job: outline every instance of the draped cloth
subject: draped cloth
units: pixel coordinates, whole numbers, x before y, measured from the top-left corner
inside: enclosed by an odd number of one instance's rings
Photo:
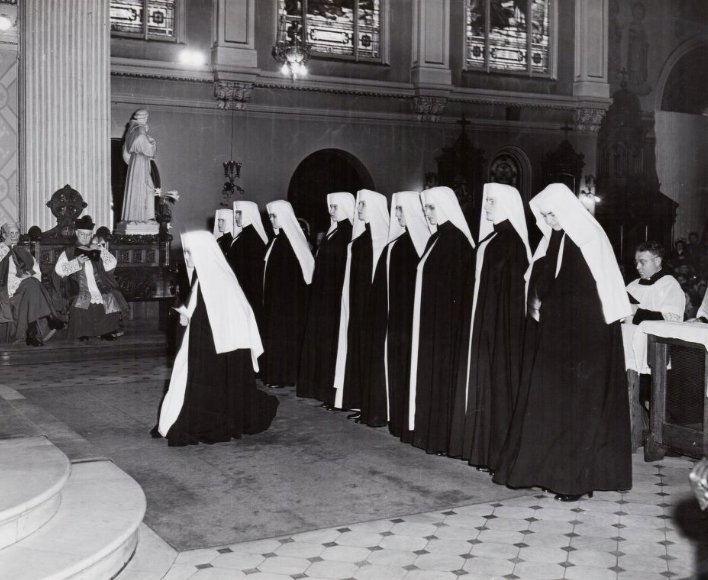
[[[258,432],[266,429],[275,414],[278,401],[256,390],[254,371],[258,370],[258,357],[263,350],[254,314],[236,279],[211,234],[199,231],[183,234],[182,247],[189,255],[188,274],[193,286],[187,305],[180,311],[190,319],[174,363],[168,391],[161,405],[158,431],[175,445],[221,441],[240,436],[241,432]]]
[[[527,295],[536,302],[536,317],[528,317],[519,394],[507,438],[498,461],[494,481],[512,487],[539,486],[561,494],[578,495],[594,490],[629,489],[632,485],[630,423],[622,338],[619,319],[631,312],[617,264],[605,234],[576,197],[565,188],[568,195],[556,184],[554,193],[547,197],[549,187],[530,202],[544,235],[527,276]],[[542,213],[553,213],[562,231],[544,227]]]
[[[357,207],[362,201],[366,207],[365,221],[360,219],[358,212],[353,224],[352,240],[348,248],[341,302],[340,321],[334,381],[334,406],[345,409],[360,409],[362,381],[366,375],[361,365],[364,352],[364,342],[367,338],[365,319],[369,294],[378,261],[387,242],[388,230],[388,212],[386,198],[381,194],[368,190],[360,190],[357,195]]]
[[[437,229],[430,238],[425,251],[417,267],[411,349],[411,370],[408,399],[408,429],[414,431],[412,445],[425,449],[429,453],[448,453],[453,401],[461,357],[466,355],[468,336],[464,333],[467,326],[465,315],[470,312],[473,289],[473,274],[472,263],[474,246],[470,232],[454,193],[448,188],[433,188],[420,193],[424,205],[434,205],[437,218]]]
[[[531,256],[522,200],[516,189],[500,184],[486,184],[483,197],[492,205],[491,221],[482,211],[480,229],[481,240],[476,250],[474,291],[471,316],[465,317],[470,320],[469,345],[467,356],[463,358],[457,385],[453,414],[450,449],[450,456],[461,457],[474,465],[494,470],[509,428],[519,387],[525,320],[525,275]]]
[[[347,247],[351,239],[352,225],[346,212],[342,212],[347,216],[335,223],[319,246],[315,261],[315,267],[309,294],[306,325],[297,384],[297,396],[317,399],[328,404],[332,404],[332,388],[336,363],[342,291],[347,257]],[[328,202],[332,203],[330,196],[338,194],[328,194]],[[347,193],[352,199],[351,207],[353,211],[353,195]],[[339,200],[340,210],[342,205]]]

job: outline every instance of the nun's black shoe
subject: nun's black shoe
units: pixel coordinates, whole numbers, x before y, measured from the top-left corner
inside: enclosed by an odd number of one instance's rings
[[[113,333],[112,332],[110,333],[106,333],[100,336],[101,341],[102,340],[109,341],[113,341],[117,340],[117,336]]]
[[[333,405],[329,404],[326,406],[326,410],[332,412],[342,412],[343,410],[336,407]]]
[[[40,347],[44,346],[44,344],[42,340],[35,336],[27,336],[26,341],[27,346]]]
[[[282,389],[286,387],[288,385],[281,385],[271,384],[273,385],[268,385],[269,388],[274,389]]]
[[[155,439],[163,438],[161,437],[163,436],[159,433],[158,426],[159,425],[155,425],[150,432],[151,437]]]
[[[556,494],[554,499],[558,501],[565,502],[573,502],[578,501],[586,494],[569,495],[571,494]],[[593,490],[587,493],[588,498],[593,498]]]
[[[436,452],[435,455],[438,456],[446,456],[446,453],[444,452]]]
[[[477,471],[490,474],[490,476],[493,476],[494,474],[494,470],[491,470],[490,468],[483,466],[477,466],[476,469]]]
[[[348,420],[357,421],[361,416],[361,412],[355,412],[348,415],[347,414],[347,418]]]

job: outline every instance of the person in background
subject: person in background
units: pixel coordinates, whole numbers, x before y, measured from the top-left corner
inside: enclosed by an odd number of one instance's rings
[[[129,308],[111,272],[117,266],[117,260],[104,246],[91,244],[95,224],[90,216],[84,216],[75,222],[76,232],[76,244],[66,247],[57,260],[53,273],[55,285],[66,304],[69,313],[68,336],[70,340],[86,341],[93,337],[99,337],[104,340],[114,341],[118,335],[122,315],[128,315]]]
[[[572,192],[564,184],[551,184],[530,201],[530,206],[544,235],[535,252],[527,283],[527,334],[519,395],[508,435],[495,470],[494,481],[515,488],[536,486],[554,492],[558,501],[575,501],[595,490],[624,490],[632,487],[632,472],[629,407],[623,344],[620,321],[631,313],[629,301],[612,247],[603,229]]]
[[[301,227],[289,202],[278,199],[266,205],[275,236],[266,250],[263,283],[263,303],[261,332],[265,351],[261,368],[261,379],[267,385],[277,388],[295,385],[297,380],[306,318],[308,293],[314,270],[314,259]]]
[[[0,244],[0,323],[10,324],[10,336],[16,342],[25,342],[28,346],[41,347],[63,324],[56,319],[56,314],[52,305],[50,295],[41,283],[41,272],[33,256],[25,249],[19,246],[20,232],[16,223],[4,223],[1,228],[2,240]]]
[[[218,245],[221,249],[225,256],[226,255],[233,241],[234,220],[233,215],[233,209],[216,209],[214,223],[214,237],[217,241]]]
[[[296,392],[299,397],[313,398],[322,402],[324,407],[331,408],[333,404],[332,391],[337,353],[337,346],[341,311],[341,299],[347,259],[347,246],[351,240],[355,209],[355,197],[346,191],[327,194],[327,202],[331,225],[325,237],[319,245],[315,259],[315,267],[309,294],[307,317]]]

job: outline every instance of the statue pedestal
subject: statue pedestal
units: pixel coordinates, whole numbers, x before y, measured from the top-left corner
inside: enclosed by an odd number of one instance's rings
[[[153,220],[147,221],[119,221],[114,230],[115,233],[121,235],[157,235],[159,232],[159,225],[157,221]]]

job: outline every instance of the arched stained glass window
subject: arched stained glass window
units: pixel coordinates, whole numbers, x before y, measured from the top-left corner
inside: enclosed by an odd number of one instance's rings
[[[176,0],[110,0],[110,22],[112,34],[136,37],[146,39],[159,39],[163,40],[176,39],[176,22],[177,4]]]
[[[552,0],[467,0],[466,21],[466,64],[468,69],[475,70],[495,71],[544,76],[550,75],[551,37],[551,16]]]
[[[279,0],[279,39],[288,40],[293,34],[291,30],[294,22],[298,22],[305,32],[305,41],[311,44],[313,53],[341,57],[353,57],[357,60],[381,60],[381,5],[384,0],[341,0],[334,2],[327,0]]]

